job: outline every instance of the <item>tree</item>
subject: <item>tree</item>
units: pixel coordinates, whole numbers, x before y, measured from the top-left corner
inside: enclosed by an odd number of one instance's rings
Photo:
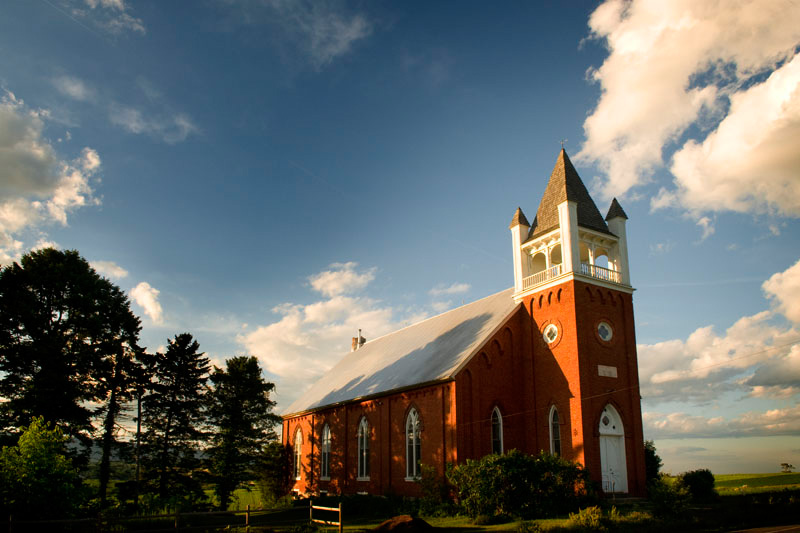
[[[793,469],[795,469],[794,465],[793,465],[789,463],[781,463],[781,472],[784,473],[791,473]]]
[[[290,492],[292,481],[292,464],[293,450],[278,441],[273,441],[266,445],[258,473],[258,483],[262,497],[266,502],[275,503]]]
[[[137,346],[140,321],[130,310],[128,299],[119,288],[101,276],[75,251],[61,251],[49,248],[25,254],[18,263],[4,267],[0,273],[0,395],[7,401],[0,403],[0,425],[7,431],[14,431],[28,425],[38,416],[61,427],[64,432],[88,445],[91,438],[93,412],[87,402],[102,403],[108,399],[108,389],[101,378],[108,361]]]
[[[240,482],[253,479],[257,465],[262,456],[267,443],[277,438],[273,428],[281,419],[271,412],[276,403],[268,398],[275,385],[264,380],[261,369],[255,357],[239,356],[226,360],[226,370],[215,367],[210,379],[213,385],[208,395],[208,412],[209,424],[213,430],[209,452],[211,472],[216,479],[216,493],[220,509],[227,509],[233,492]]]
[[[653,440],[646,440],[644,444],[645,452],[645,464],[646,482],[649,483],[659,478],[659,474],[660,470],[663,465],[661,458],[657,455],[655,446]]]
[[[147,468],[146,475],[156,484],[157,494],[164,501],[170,496],[196,498],[203,496],[198,480],[192,477],[192,471],[200,465],[198,457],[199,447],[206,437],[202,430],[205,424],[204,397],[210,362],[199,350],[199,345],[189,333],[183,333],[170,340],[165,353],[156,353],[151,362],[154,379],[150,393],[143,398],[143,422],[146,429],[144,436],[144,464]]]
[[[13,514],[32,514],[38,518],[63,518],[72,514],[79,506],[82,501],[81,480],[66,453],[65,443],[68,439],[58,427],[51,428],[41,417],[35,417],[21,435],[16,446],[5,446],[0,453],[0,506],[7,512]]]

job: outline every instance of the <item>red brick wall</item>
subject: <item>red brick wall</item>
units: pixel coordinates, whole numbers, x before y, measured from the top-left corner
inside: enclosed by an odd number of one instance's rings
[[[321,492],[342,493],[368,492],[374,494],[393,493],[412,496],[420,496],[419,484],[406,479],[405,423],[407,414],[412,407],[418,411],[421,423],[421,462],[427,465],[434,465],[443,476],[446,463],[455,461],[455,443],[456,439],[454,403],[455,390],[452,381],[387,395],[376,399],[354,402],[283,420],[284,443],[293,444],[297,427],[302,428],[304,437],[301,479],[295,482],[293,489],[301,494]],[[357,479],[358,457],[357,435],[361,417],[366,417],[370,428],[370,475],[367,481]],[[327,422],[331,431],[330,480],[320,480],[320,451],[322,431]]]

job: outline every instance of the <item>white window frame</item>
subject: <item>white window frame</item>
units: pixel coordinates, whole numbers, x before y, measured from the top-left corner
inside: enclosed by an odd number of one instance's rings
[[[360,481],[370,481],[370,449],[369,451],[370,431],[369,424],[365,416],[360,419],[357,436],[358,446],[357,445],[358,455],[357,480]]]
[[[302,450],[303,439],[302,434],[302,430],[298,427],[295,434],[294,445],[293,452],[294,450],[294,477],[296,481],[301,479]]]
[[[503,424],[502,415],[499,409],[499,407],[495,406],[492,412],[491,419],[491,447],[492,453],[498,453],[495,449],[495,417],[498,422],[497,426],[498,430],[497,440],[499,441],[499,454],[504,454]]]
[[[411,408],[407,414],[405,428],[406,454],[406,481],[417,481],[421,475],[421,464],[420,460],[421,448],[420,419],[418,412],[415,408]]]
[[[330,465],[331,443],[331,434],[329,425],[326,423],[323,428],[322,434],[321,447],[320,476],[320,480],[330,480]]]
[[[555,405],[550,408],[550,413],[548,418],[549,424],[550,448],[550,454],[557,456],[562,456],[560,421],[560,417],[557,409]],[[558,425],[556,430],[554,433],[554,426]]]

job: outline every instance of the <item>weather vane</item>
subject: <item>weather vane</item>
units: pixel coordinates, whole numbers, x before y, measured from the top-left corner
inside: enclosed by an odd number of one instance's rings
[[[564,139],[560,139],[562,140],[560,141],[562,150],[564,149],[564,144],[569,140],[565,138]]]

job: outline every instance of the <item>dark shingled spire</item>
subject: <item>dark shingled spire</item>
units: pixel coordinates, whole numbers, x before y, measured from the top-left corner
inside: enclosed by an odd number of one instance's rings
[[[627,220],[628,218],[621,206],[618,202],[616,198],[613,199],[605,219],[607,221],[617,217],[621,217]]]
[[[535,226],[531,228],[530,237],[533,238],[557,228],[559,223],[557,206],[567,200],[575,202],[577,206],[577,219],[579,226],[604,233],[610,234],[608,227],[582,181],[563,148],[560,152],[539,206],[535,220]]]
[[[530,227],[530,224],[519,206],[515,213],[509,226],[510,229],[518,225],[527,226],[525,227]]]

